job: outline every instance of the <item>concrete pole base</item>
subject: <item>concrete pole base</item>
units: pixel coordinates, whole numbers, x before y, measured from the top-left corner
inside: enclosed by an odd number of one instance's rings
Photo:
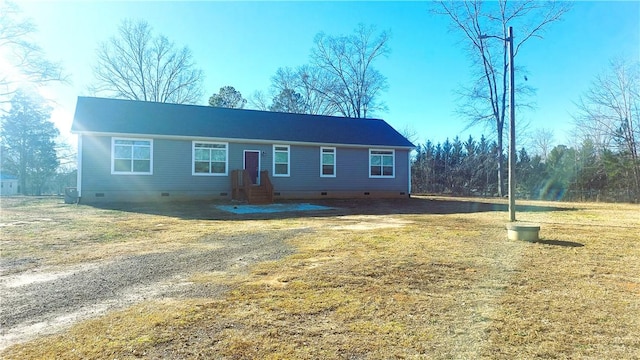
[[[518,240],[531,242],[535,242],[539,240],[539,234],[540,226],[533,224],[511,222],[506,224],[507,234],[509,240]]]

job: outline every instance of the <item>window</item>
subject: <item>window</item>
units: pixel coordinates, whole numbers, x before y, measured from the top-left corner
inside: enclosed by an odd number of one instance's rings
[[[225,143],[194,142],[193,143],[193,175],[204,175],[225,176],[229,173],[227,171],[228,157],[228,145]]]
[[[290,172],[290,145],[273,145],[274,153],[273,176],[289,176]]]
[[[320,152],[321,159],[321,163],[320,176],[323,177],[336,177],[336,148],[321,147]]]
[[[395,154],[394,150],[379,150],[371,149],[369,152],[369,157],[370,177],[383,177],[394,178],[394,162]]]
[[[140,139],[112,138],[112,174],[152,174],[152,150],[153,144],[152,140]]]

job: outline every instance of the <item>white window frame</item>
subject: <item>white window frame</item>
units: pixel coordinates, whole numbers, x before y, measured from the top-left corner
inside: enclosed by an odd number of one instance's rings
[[[336,169],[337,168],[336,163],[337,163],[336,152],[337,152],[335,147],[321,147],[320,150],[320,177],[336,178]],[[323,173],[324,167],[323,159],[324,159],[323,155],[325,150],[331,151],[329,152],[334,155],[333,156],[333,174],[325,174]]]
[[[369,149],[369,167],[368,165],[369,178],[395,178],[396,171],[395,170],[395,149]],[[372,155],[379,155],[381,158],[381,175],[373,175],[371,171],[372,165]],[[384,175],[384,169],[383,171],[384,163],[384,156],[392,156],[392,169],[393,175]],[[373,152],[384,152],[390,154],[373,154]]]
[[[196,141],[192,141],[192,162],[191,160],[192,168],[192,176],[228,176],[229,170],[229,144],[225,142]],[[196,172],[196,155],[195,157],[196,144],[224,145],[225,155],[225,173],[214,173],[210,172],[204,173],[200,172]],[[211,158],[208,162],[211,163]],[[210,165],[210,170],[212,168]]]
[[[273,171],[272,173],[274,177],[290,177],[291,153],[290,145],[286,145],[274,144],[273,147],[273,159],[272,163],[273,167],[272,169]],[[277,148],[286,148],[287,158],[287,173],[285,174],[277,174],[276,171],[276,152],[284,152],[284,150],[277,150]]]
[[[153,175],[153,139],[143,138],[133,138],[115,137],[111,137],[111,175]],[[115,171],[115,151],[116,141],[143,141],[149,143],[149,150],[150,154],[149,157],[150,167],[148,172],[140,172],[128,171]],[[132,168],[133,166],[133,148],[132,150]],[[132,147],[135,145],[131,145]]]

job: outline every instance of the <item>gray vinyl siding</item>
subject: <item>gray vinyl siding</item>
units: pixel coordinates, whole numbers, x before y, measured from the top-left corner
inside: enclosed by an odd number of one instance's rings
[[[133,175],[111,174],[111,136],[92,136],[84,135],[82,143],[82,197],[86,202],[116,199],[121,200],[133,200],[138,197],[156,198],[162,193],[188,198],[228,198],[231,194],[231,171],[243,168],[244,150],[260,151],[260,168],[267,171],[276,191],[310,192],[343,191],[387,191],[408,192],[408,150],[395,150],[395,178],[369,178],[369,148],[336,147],[336,177],[320,177],[320,146],[310,146],[290,145],[290,177],[273,177],[273,144],[228,143],[228,176],[204,176],[192,174],[192,140],[153,139],[153,175]],[[104,194],[103,198],[95,198],[98,193]],[[288,145],[285,141],[276,145]],[[131,136],[131,138],[145,138],[140,136]]]
[[[133,197],[144,193],[155,192],[159,193],[163,192],[167,193],[178,192],[185,196],[191,193],[201,195],[217,195],[221,192],[230,192],[231,187],[229,176],[192,176],[192,142],[183,140],[153,139],[153,171],[152,175],[111,174],[111,137],[97,137],[83,136],[82,175],[82,195],[85,199],[94,197],[94,193],[105,193],[105,197],[109,197],[109,193],[117,192],[121,196],[128,194]]]
[[[336,177],[320,177],[320,146],[290,146],[290,177],[271,177],[275,192],[279,189],[290,191],[389,191],[408,192],[408,177],[407,150],[395,150],[395,178],[369,178],[369,148],[352,148],[336,147]]]

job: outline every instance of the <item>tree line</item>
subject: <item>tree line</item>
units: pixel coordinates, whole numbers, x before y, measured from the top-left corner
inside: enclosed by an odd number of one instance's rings
[[[640,192],[636,186],[631,164],[632,158],[628,152],[598,147],[592,140],[586,140],[576,148],[558,144],[544,157],[540,154],[531,155],[523,146],[517,153],[515,169],[516,179],[516,197],[522,199],[565,201],[592,201],[639,202]],[[471,135],[463,142],[458,136],[452,140],[447,139],[441,143],[426,142],[417,146],[416,154],[411,163],[412,194],[442,194],[458,196],[475,196],[492,197],[499,196],[497,179],[495,175],[497,171],[498,147],[495,141],[488,141],[485,135],[476,140]]]

